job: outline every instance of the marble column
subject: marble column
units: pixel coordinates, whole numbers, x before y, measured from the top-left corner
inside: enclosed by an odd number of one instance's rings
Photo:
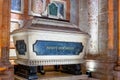
[[[98,0],[88,0],[88,21],[89,33],[91,37],[90,36],[89,44],[88,47],[89,45],[88,52],[90,54],[98,54]]]
[[[114,32],[110,34],[113,36],[111,38],[109,34],[111,33],[108,30],[108,28],[113,28],[113,26],[109,26],[108,23],[109,19],[108,12],[108,4],[109,0],[88,0],[85,2],[82,0],[85,4],[85,6],[87,2],[87,9],[86,8],[83,4],[83,6],[80,5],[80,12],[81,13],[81,10],[85,12],[85,14],[83,16],[87,13],[88,13],[88,16],[82,17],[82,16],[81,14],[80,15],[84,20],[83,22],[80,22],[80,28],[84,31],[88,32],[89,33],[91,37],[89,41],[88,50],[87,52],[88,54],[86,58],[86,62],[84,68],[86,67],[86,70],[90,70],[92,72],[92,76],[101,80],[113,80],[113,69],[115,65],[115,61],[113,60],[111,60],[116,53],[115,51],[116,45],[116,43],[112,41],[117,41],[112,39],[113,37],[114,39]],[[109,50],[109,45],[108,47],[109,42],[110,44],[112,43],[111,47]],[[83,8],[89,11],[87,11],[82,10],[82,8]],[[87,25],[87,21],[85,18],[87,18],[88,19],[88,23]],[[81,25],[84,25],[83,28]],[[84,23],[85,20],[86,22],[86,23]],[[89,25],[88,26],[88,27],[85,26]],[[110,41],[110,42],[107,41],[111,40]],[[81,18],[80,20],[82,20]],[[110,37],[110,39],[108,38]]]

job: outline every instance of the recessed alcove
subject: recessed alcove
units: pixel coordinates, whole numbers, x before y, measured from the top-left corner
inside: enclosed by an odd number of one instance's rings
[[[116,63],[117,59],[118,56],[119,58],[119,39],[118,35],[120,31],[119,30],[119,24],[118,22],[120,21],[118,18],[118,1],[120,2],[119,0],[98,0],[98,1],[99,5],[97,7],[99,6],[99,12],[101,12],[98,16],[98,23],[99,21],[98,28],[98,43],[97,45],[98,49],[98,53],[101,53],[97,55],[88,55],[87,59],[90,59],[94,60],[93,62],[97,63],[98,66],[94,69],[96,69],[95,73],[93,73],[94,77],[101,78],[101,79],[110,80],[113,78],[113,73],[111,72],[115,71],[112,69],[116,66],[113,65]],[[1,0],[0,3],[1,4],[0,9],[0,26],[1,24],[0,31],[0,51],[1,57],[3,56],[5,57],[1,58],[5,60],[4,62],[8,62],[6,60],[8,60],[9,38],[10,33],[9,32],[10,25],[9,24],[10,20],[15,23],[14,25],[18,23],[23,25],[25,20],[31,19],[32,17],[32,15],[27,14],[29,13],[28,8],[29,10],[29,5],[28,0],[22,0],[25,2],[22,2],[24,6],[24,9],[22,13],[14,13],[16,12],[11,13],[11,17],[10,16],[10,0]],[[76,25],[83,31],[89,33],[90,28],[88,22],[88,5],[87,1],[89,0],[70,0],[75,4],[71,4],[72,10],[71,8],[70,15],[70,22]],[[116,80],[118,76],[119,78],[119,75],[115,74],[114,75],[116,78]],[[14,46],[10,46],[11,49],[14,49]],[[119,66],[118,68],[115,70],[119,70]],[[89,61],[91,60],[88,60],[88,63],[89,65]],[[119,65],[119,60],[118,63],[117,65]],[[89,47],[92,51],[91,47]],[[94,2],[94,0],[91,0],[92,1]],[[13,18],[15,19],[11,19],[12,17]],[[15,56],[13,55],[12,55],[10,56]],[[115,72],[120,72],[118,71],[117,71]],[[96,2],[97,0],[95,0]],[[3,54],[4,53],[6,54]],[[90,63],[91,65],[91,62]]]
[[[24,28],[26,25],[24,27],[24,23],[25,24],[27,24],[26,22],[32,18],[37,17],[37,18],[42,18],[44,20],[43,22],[42,20],[41,21],[41,22],[45,23],[44,22],[45,20],[46,24],[43,25],[47,25],[51,24],[50,23],[55,26],[58,26],[58,23],[62,30],[62,27],[69,27],[67,28],[63,28],[66,29],[62,31],[66,31],[69,30],[74,33],[73,34],[77,33],[80,34],[84,34],[88,35],[85,33],[80,31],[79,28],[79,1],[77,0],[48,0],[44,0],[43,3],[40,1],[42,0],[37,0],[33,2],[32,1],[34,0],[29,0],[28,2],[26,1],[21,0],[21,4],[19,4],[23,7],[20,9],[19,8],[17,9],[22,11],[21,12],[11,11],[11,21],[12,23],[14,19],[14,23],[16,20],[16,26],[20,26],[18,27],[21,28],[23,27],[21,25],[23,25]],[[46,64],[51,62],[52,64],[59,63],[60,64],[61,62],[61,64],[65,62],[68,64],[69,62],[69,64],[74,62],[74,60],[69,60],[69,59],[65,61],[64,60],[64,59],[60,61],[58,60],[53,63],[52,62],[52,60],[46,61],[45,60],[41,62],[37,61],[35,62],[35,66],[38,62],[39,64],[43,63]],[[44,5],[45,3],[45,9],[44,7],[41,11],[41,8],[39,13],[39,9],[37,12],[37,9],[34,7],[38,7],[38,3],[41,3],[41,5]],[[79,40],[77,37],[77,40],[73,41],[75,44],[75,41],[79,42],[80,41],[82,42],[83,39],[87,39],[85,38]],[[34,61],[32,61],[31,60],[30,65],[34,63]],[[81,58],[80,57],[82,58],[83,55],[77,57]],[[58,38],[59,40],[61,39],[56,36],[54,37]],[[26,57],[27,56],[23,57],[22,55],[21,59]],[[65,56],[67,59],[70,55],[67,57],[68,56]],[[80,32],[76,32],[77,29]],[[67,37],[66,35],[66,40],[64,41],[67,41]],[[64,7],[66,8],[61,8],[61,6]],[[69,37],[71,35],[68,35],[68,39]],[[61,29],[59,28],[58,32]],[[40,21],[40,19],[39,19],[38,23]],[[17,31],[18,28],[17,27],[16,30]],[[72,38],[70,41],[72,42]],[[27,26],[27,28],[28,27],[29,27],[31,26]],[[27,6],[27,7],[24,6],[28,5]],[[35,23],[33,22],[32,22],[33,24]],[[80,71],[79,74],[81,74]],[[58,11],[60,10],[61,12]],[[47,15],[46,13],[47,10]],[[76,36],[78,35],[73,35]],[[79,60],[78,63],[80,62]],[[36,6],[35,4],[36,2]],[[32,27],[34,27],[33,25]],[[47,26],[43,26],[45,27]],[[54,34],[50,34],[52,35]],[[52,40],[52,36],[51,37]],[[62,40],[64,40],[63,38]],[[84,44],[86,44],[85,42]],[[15,46],[17,46],[16,44]],[[27,50],[29,50],[28,48]],[[75,54],[77,54],[76,52]],[[63,60],[64,62],[62,62]],[[33,10],[34,9],[36,10]],[[17,24],[18,22],[18,25]],[[51,28],[52,30],[52,27]],[[14,31],[13,32],[14,34]]]

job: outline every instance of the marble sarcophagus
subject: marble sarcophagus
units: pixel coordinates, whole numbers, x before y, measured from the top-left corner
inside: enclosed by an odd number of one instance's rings
[[[78,64],[83,62],[85,60],[83,60],[85,53],[85,51],[87,43],[88,37],[89,37],[88,34],[85,33],[80,31],[76,26],[68,22],[62,21],[51,20],[38,18],[35,18],[26,22],[23,28],[16,30],[12,33],[13,39],[14,39],[14,43],[16,48],[17,58],[16,62],[19,64],[27,65],[30,66],[47,65],[55,65],[72,64]]]

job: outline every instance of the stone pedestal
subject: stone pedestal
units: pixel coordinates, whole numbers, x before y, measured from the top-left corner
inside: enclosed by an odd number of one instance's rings
[[[85,64],[85,66],[84,64],[82,68],[84,69],[86,67],[85,71],[86,70],[91,71],[91,76],[98,79],[103,80],[113,80],[113,71],[115,64],[112,62],[107,62],[107,59],[106,61],[104,60],[87,60]]]
[[[84,75],[72,75],[59,72],[46,72],[46,74],[44,75],[40,75],[39,73],[39,79],[37,80],[98,80],[100,79],[88,78],[88,76],[83,74]],[[20,80],[26,80],[26,79],[19,77],[20,76],[15,76],[15,79]]]

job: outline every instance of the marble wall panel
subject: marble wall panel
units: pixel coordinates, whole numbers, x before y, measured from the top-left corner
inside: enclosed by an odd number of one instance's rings
[[[70,15],[70,22],[78,26],[79,22],[79,16],[78,18],[79,14],[78,15],[79,11],[79,1],[77,0],[70,0],[71,4],[72,3],[70,7],[71,10],[70,11],[71,15],[70,13],[71,17]]]

